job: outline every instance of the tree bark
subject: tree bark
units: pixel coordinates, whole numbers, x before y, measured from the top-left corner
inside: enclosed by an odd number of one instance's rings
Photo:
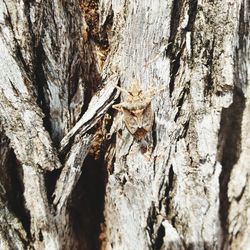
[[[250,154],[249,150],[250,92],[249,86],[250,54],[249,20],[250,6],[247,0],[208,1],[162,0],[154,1],[98,0],[62,1],[56,0],[26,1],[0,0],[0,218],[0,249],[200,249],[250,249],[249,224]],[[138,81],[143,93],[151,87],[163,90],[155,95],[152,100],[154,116],[153,126],[143,141],[136,140],[126,127],[120,113],[111,108],[112,104],[124,101],[127,95],[116,86],[129,90],[134,80]]]

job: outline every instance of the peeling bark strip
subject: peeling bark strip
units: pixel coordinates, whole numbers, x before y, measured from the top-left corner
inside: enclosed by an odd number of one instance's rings
[[[57,207],[57,211],[61,212],[63,206],[66,206],[66,202],[68,201],[69,197],[81,174],[81,168],[83,164],[85,158],[88,152],[92,136],[88,135],[84,136],[79,135],[75,140],[70,152],[69,152],[65,166],[62,171],[56,186],[54,194],[55,197],[53,202]]]
[[[249,168],[250,160],[249,155],[250,73],[249,0],[208,1],[164,0],[155,1],[97,0],[64,1],[56,0],[28,1],[0,0],[0,249],[119,249],[233,249],[249,250]],[[150,128],[144,138],[150,150],[150,154],[143,154],[141,144],[120,124],[114,122],[117,118],[111,107],[120,94],[116,89],[118,81],[121,89],[130,89],[132,80],[136,78],[147,93],[152,85],[163,92],[151,99]],[[122,102],[113,106],[121,108]]]
[[[75,125],[66,135],[62,140],[60,144],[60,150],[62,154],[74,136],[81,131],[81,133],[84,133],[95,125],[99,120],[105,113],[115,100],[117,97],[117,92],[115,95],[115,87],[117,83],[118,82],[111,83],[113,82],[109,82],[102,90],[91,99],[88,109],[78,122]]]

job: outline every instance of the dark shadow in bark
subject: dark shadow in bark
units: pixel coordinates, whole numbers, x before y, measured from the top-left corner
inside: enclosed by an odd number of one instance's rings
[[[103,216],[105,192],[108,175],[105,165],[104,154],[106,153],[108,145],[105,145],[105,141],[101,140],[97,150],[100,150],[98,157],[91,155],[87,156],[84,162],[82,170],[82,174],[74,190],[73,191],[69,209],[70,213],[70,220],[72,223],[72,227],[74,236],[78,243],[78,250],[82,249],[95,250],[100,249],[101,245],[100,239],[101,228],[101,224],[104,223],[104,216]],[[91,1],[91,0],[84,1],[80,1],[81,10],[84,14],[85,19],[88,25],[88,41],[94,42],[104,56],[102,59],[98,58],[95,58],[95,55],[91,53],[91,46],[89,46],[89,50],[87,54],[83,56],[82,70],[84,75],[85,85],[84,107],[82,111],[82,115],[87,110],[89,102],[94,94],[102,84],[102,80],[96,65],[100,64],[102,60],[105,61],[109,48],[108,33],[110,32],[113,22],[113,16],[112,9],[100,31],[98,28],[99,26],[98,0]]]
[[[163,226],[163,229],[164,231],[159,231],[162,225],[159,227],[157,232],[155,232],[155,225],[157,222],[157,211],[154,203],[152,203],[148,214],[147,221],[147,227],[146,229],[150,238],[151,245],[153,250],[161,249],[160,248],[163,243],[163,238],[165,234],[165,231]],[[159,235],[158,233],[159,232]]]
[[[168,177],[168,185],[166,185],[165,189],[165,193],[166,201],[165,206],[166,214],[168,215],[171,210],[171,200],[172,202],[171,192],[174,186],[175,179],[174,175],[173,166],[171,165],[169,170]],[[173,222],[172,224],[174,226],[175,226]]]
[[[230,204],[227,196],[228,184],[233,166],[236,164],[240,156],[241,144],[241,124],[246,100],[243,91],[247,85],[247,71],[245,67],[247,64],[246,60],[247,56],[247,49],[246,38],[249,33],[249,22],[244,14],[246,7],[243,0],[240,11],[238,34],[239,40],[239,46],[235,50],[234,66],[235,68],[235,86],[233,98],[233,102],[228,109],[223,110],[220,124],[221,130],[219,136],[219,159],[222,165],[222,172],[220,178],[220,213],[221,221],[224,237],[221,249],[227,249],[229,244],[228,221],[228,212]]]
[[[247,69],[245,68],[248,64],[247,59],[249,54],[248,51],[247,37],[249,37],[250,26],[248,18],[245,14],[245,12],[248,13],[250,12],[250,5],[249,3],[248,8],[249,9],[245,10],[246,6],[244,5],[244,1],[243,1],[241,6],[239,15],[240,15],[239,19],[238,36],[239,37],[238,42],[239,44],[235,52],[235,70],[236,86],[242,89],[246,89],[246,88],[248,84],[248,76]]]
[[[185,46],[185,38],[186,32],[192,32],[192,33],[195,22],[195,20],[197,12],[197,0],[189,0],[188,5],[189,3],[189,9],[188,13],[189,17],[188,23],[185,29],[179,29],[180,25],[181,17],[183,15],[183,11],[185,7],[185,1],[181,0],[174,0],[173,2],[171,14],[171,23],[170,27],[171,27],[169,40],[170,44],[166,50],[166,55],[170,57],[171,63],[170,73],[169,94],[171,98],[174,88],[175,76],[180,66],[180,62],[183,50],[184,50]],[[177,35],[181,37],[181,39],[176,39]],[[178,44],[174,42],[179,40]],[[193,41],[193,36],[192,39]]]
[[[180,64],[180,59],[181,53],[179,52],[179,48],[174,44],[175,38],[177,34],[180,20],[181,14],[184,4],[185,3],[181,0],[174,0],[173,2],[171,14],[171,23],[170,28],[171,26],[169,42],[171,43],[166,50],[166,55],[170,57],[171,61],[170,75],[169,92],[170,98],[172,95],[173,90],[174,92],[174,87],[175,75],[177,72],[179,68]]]
[[[147,220],[147,226],[146,230],[147,230],[149,237],[150,235],[151,246],[153,250],[159,250],[162,248],[164,241],[165,234],[166,234],[164,226],[161,223],[156,229],[155,227],[158,222],[157,221],[159,213],[158,211],[162,209],[161,208],[164,204],[166,207],[166,213],[168,212],[170,204],[171,199],[169,196],[173,186],[174,173],[172,167],[172,165],[169,172],[168,186],[167,184],[163,184],[162,186],[165,190],[165,196],[160,203],[160,207],[156,208],[154,203],[152,203],[151,208],[150,208]],[[172,225],[175,226],[173,221]]]
[[[194,242],[188,243],[186,247],[185,248],[185,249],[190,250],[198,249],[211,250],[218,249],[218,247],[217,243],[205,241],[200,241],[198,242]],[[179,248],[174,248],[177,249]]]
[[[84,13],[85,20],[88,25],[88,40],[94,43],[99,49],[103,56],[96,58],[94,54],[90,52],[93,49],[90,45],[86,58],[83,58],[83,73],[85,78],[85,90],[84,103],[85,105],[83,111],[84,112],[87,110],[89,102],[96,91],[97,91],[101,84],[101,77],[97,68],[96,65],[104,63],[104,62],[109,51],[109,45],[108,34],[112,28],[113,22],[113,13],[111,10],[103,26],[99,28],[99,0],[80,0],[81,11]]]
[[[207,61],[206,65],[208,69],[208,72],[205,79],[206,83],[204,90],[204,96],[207,96],[212,94],[214,90],[214,85],[213,87],[214,80],[213,82],[214,76],[213,77],[214,72],[214,68],[213,70],[214,64],[213,66],[214,58],[215,38],[215,34],[213,37],[213,40],[211,41],[208,40],[205,45],[207,56]]]
[[[50,119],[50,109],[49,104],[46,98],[45,90],[48,89],[47,83],[43,68],[43,64],[45,59],[45,54],[41,43],[39,43],[39,45],[34,50],[34,74],[35,79],[34,82],[35,86],[36,84],[37,93],[37,97],[36,99],[37,103],[42,110],[45,115],[43,119],[43,124],[46,130],[49,132],[50,136],[52,136],[51,124]],[[59,144],[57,140],[55,140],[55,142],[57,141],[56,145],[57,144]]]
[[[24,203],[25,205],[24,195],[23,197],[24,189],[22,178],[23,177],[21,164],[18,161],[12,149],[11,149],[8,154],[5,164],[1,166],[0,173],[0,183],[4,186],[6,193],[5,191],[6,204],[10,211],[19,219],[23,226],[26,232],[29,239],[31,239],[30,228],[30,217],[29,213],[25,208]]]
[[[73,231],[77,240],[79,245],[78,249],[89,250],[95,250],[100,249],[101,241],[100,243],[99,236],[101,232],[100,227],[104,220],[103,216],[104,202],[104,198],[105,192],[107,171],[103,165],[103,160],[96,160],[91,156],[87,156],[83,165],[83,171],[81,176],[73,192],[72,197],[70,208],[70,220],[72,223]]]
[[[163,244],[163,239],[165,235],[165,229],[163,225],[161,224],[159,228],[158,227],[157,235],[155,239],[154,248],[154,250],[160,250]]]
[[[188,23],[186,27],[186,31],[193,31],[194,23],[195,25],[195,20],[197,12],[197,10],[198,0],[190,0],[188,1],[189,7],[188,13],[189,17]]]
[[[243,113],[245,106],[245,99],[243,94],[240,89],[235,88],[233,96],[233,102],[230,107],[222,110],[222,113],[220,127],[218,147],[218,159],[222,165],[222,171],[220,177],[220,217],[224,238],[224,244],[227,239],[228,235],[228,216],[229,202],[227,193],[228,189],[228,184],[233,166],[237,161],[240,155],[241,139],[241,125]]]
[[[54,169],[53,171],[45,172],[44,174],[44,178],[45,182],[46,190],[47,197],[49,204],[53,204],[53,202],[54,196],[53,196],[55,189],[58,178],[59,179],[62,169]]]

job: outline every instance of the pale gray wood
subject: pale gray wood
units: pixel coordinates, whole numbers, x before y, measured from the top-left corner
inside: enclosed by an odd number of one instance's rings
[[[149,249],[249,249],[249,138],[249,70],[250,66],[249,29],[249,4],[248,0],[204,1],[168,0],[148,1],[104,0],[96,1],[28,1],[0,0],[0,174],[0,249],[96,249],[99,236],[102,249],[126,250]],[[114,102],[124,101],[125,95],[116,89],[116,84],[127,90],[134,79],[138,81],[143,91],[152,86],[164,90],[153,98],[154,126],[143,142],[136,141],[126,128],[120,117],[111,107]],[[99,200],[104,199],[104,211],[98,211],[98,216],[104,215],[103,220],[80,212],[76,222],[71,219],[77,204],[88,211],[92,209],[91,204],[74,203],[73,195],[86,195],[89,189],[74,193],[84,171],[97,166],[108,173],[100,181],[107,182],[105,197],[90,197]],[[94,183],[98,189],[101,183]],[[13,203],[13,195],[17,196]]]
[[[0,123],[0,225],[1,223],[0,232],[0,249],[25,249],[25,244],[24,240],[25,240],[27,236],[23,226],[20,221],[10,209],[8,205],[10,202],[6,197],[12,188],[11,185],[11,180],[8,176],[8,169],[9,167],[8,162],[8,158],[10,154],[9,141],[2,131],[3,129]]]
[[[68,145],[70,142],[79,131],[84,134],[85,132],[93,127],[107,111],[118,96],[118,92],[114,90],[117,83],[117,79],[112,79],[113,81],[108,82],[108,84],[104,86],[102,90],[95,95],[94,95],[89,104],[89,108],[88,109],[85,113],[74,126],[62,139],[60,143],[60,152],[63,153],[65,149]]]
[[[37,249],[52,249],[73,248],[79,243],[74,243],[74,239],[70,239],[71,235],[67,204],[74,186],[80,175],[71,176],[72,185],[68,184],[68,179],[59,178],[57,186],[64,190],[64,195],[56,189],[56,199],[63,200],[64,213],[61,212],[61,207],[54,207],[51,203],[52,197],[48,197],[48,192],[45,179],[47,175],[46,171],[52,171],[59,168],[63,168],[62,174],[75,169],[78,162],[81,166],[88,151],[89,144],[81,141],[73,147],[70,155],[71,163],[69,167],[69,161],[59,161],[58,149],[55,147],[80,117],[84,103],[84,88],[89,66],[93,59],[89,43],[84,40],[82,35],[87,27],[79,7],[74,1],[35,1],[31,2],[23,1],[1,1],[0,2],[0,23],[1,27],[0,46],[1,61],[0,68],[0,105],[1,129],[10,141],[6,149],[2,145],[1,150],[8,150],[13,149],[19,165],[15,165],[22,172],[20,178],[25,191],[21,193],[23,200],[22,207],[31,218],[15,218],[8,203],[7,194],[2,194],[6,201],[0,204],[7,204],[6,211],[1,215],[2,229],[0,234],[1,240],[1,249],[26,249],[30,247]],[[28,224],[29,228],[25,228],[27,235],[18,220]],[[6,174],[3,179],[3,185],[11,178]],[[2,168],[7,167],[3,156],[1,160]],[[84,66],[81,64],[84,59]],[[13,243],[8,241],[12,239]]]
[[[66,202],[68,198],[79,178],[81,174],[81,168],[83,164],[83,162],[88,152],[92,136],[88,135],[84,136],[77,136],[67,158],[67,160],[63,169],[57,182],[57,185],[54,194],[55,197],[53,202],[57,206],[57,210],[60,212],[61,211],[63,206],[66,206],[65,202]],[[67,186],[64,184],[67,183]]]
[[[222,111],[232,105],[235,88],[240,86],[245,93],[245,86],[249,83],[249,79],[239,80],[235,66],[236,51],[239,47],[239,32],[244,32],[244,39],[249,39],[247,3],[243,1],[210,2],[204,1],[130,1],[104,0],[100,2],[101,24],[105,23],[105,19],[112,8],[114,19],[110,58],[110,68],[114,61],[121,74],[121,87],[129,87],[135,77],[144,89],[152,83],[159,88],[166,85],[166,91],[154,99],[155,129],[148,137],[149,144],[154,147],[150,158],[143,154],[138,143],[132,140],[127,130],[123,128],[122,135],[117,136],[114,170],[109,176],[105,204],[106,240],[104,244],[107,249],[219,249],[227,244],[225,225],[220,225],[228,222],[221,221],[222,213],[226,215],[228,211],[220,211],[220,194],[222,185],[219,178],[223,167],[219,157],[218,142],[218,135],[223,128],[221,121]],[[244,8],[245,30],[239,31],[240,13],[240,8]],[[244,72],[249,66],[249,57],[243,56],[240,60]],[[249,249],[249,243],[245,240],[241,244],[241,249]],[[249,234],[243,225],[242,233],[246,239]],[[243,201],[242,209],[246,212],[248,205]],[[249,56],[249,46],[244,50]],[[231,145],[224,145],[223,151]],[[236,249],[232,243],[232,249]]]
[[[250,239],[249,235],[250,229],[249,197],[250,181],[249,176],[250,170],[249,166],[250,160],[249,156],[250,142],[249,136],[250,130],[250,104],[249,100],[250,96],[250,90],[249,86],[250,82],[250,40],[249,31],[250,13],[249,8],[250,6],[249,1],[242,1],[240,12],[240,17],[238,39],[237,47],[238,53],[238,57],[236,60],[237,69],[236,69],[238,80],[236,84],[242,91],[244,95],[244,108],[241,119],[240,128],[238,132],[239,140],[238,152],[235,164],[232,167],[228,189],[229,210],[228,215],[228,235],[226,236],[227,240],[224,248],[237,249],[248,249],[250,246]]]

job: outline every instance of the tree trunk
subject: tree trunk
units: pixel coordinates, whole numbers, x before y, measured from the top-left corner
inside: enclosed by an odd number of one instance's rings
[[[250,249],[249,209],[250,169],[250,142],[248,138],[250,117],[250,90],[249,86],[250,54],[249,18],[250,6],[247,0],[208,1],[160,0],[156,1],[96,0],[65,1],[53,0],[28,1],[0,0],[0,218],[0,249],[161,249]],[[115,103],[129,106],[137,104],[126,99],[134,81],[138,82],[145,99],[141,102],[151,101],[154,119],[148,121],[145,113],[143,122],[153,126],[140,141],[131,131],[124,113],[130,110],[121,109],[117,113],[111,106]],[[150,93],[149,100],[146,93]]]

